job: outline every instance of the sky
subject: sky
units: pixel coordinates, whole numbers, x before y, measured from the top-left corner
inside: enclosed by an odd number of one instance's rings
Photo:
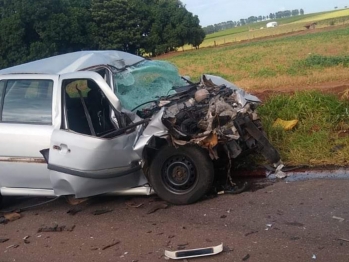
[[[297,9],[303,9],[306,14],[310,13],[333,10],[335,6],[342,8],[347,5],[349,8],[349,0],[181,0],[186,6],[187,10],[199,16],[201,26],[206,26],[231,20],[236,21],[242,18],[247,18],[250,16],[258,16],[260,15],[265,16],[278,11]]]

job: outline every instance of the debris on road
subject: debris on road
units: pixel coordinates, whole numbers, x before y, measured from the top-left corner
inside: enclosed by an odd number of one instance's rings
[[[28,240],[30,236],[25,236],[23,239],[25,244],[29,244],[31,242]]]
[[[70,226],[69,227],[64,225],[62,226],[58,226],[57,224],[52,227],[47,226],[39,228],[37,232],[39,233],[42,232],[61,232],[65,231],[72,232],[74,230],[75,226],[76,225]]]
[[[160,203],[150,208],[147,212],[147,214],[151,214],[161,209],[165,209],[169,207],[169,204],[167,203]]]
[[[14,244],[12,245],[11,245],[7,247],[6,248],[6,249],[13,248],[17,248],[20,246],[18,244]]]
[[[120,241],[114,241],[114,242],[101,248],[101,250],[105,250],[116,245],[120,243]]]
[[[304,227],[304,224],[294,221],[295,222],[285,222],[285,224],[291,226]]]
[[[67,214],[74,216],[76,214],[82,211],[82,209],[76,208],[71,208],[73,209],[69,209],[67,212]]]
[[[349,242],[349,239],[342,238],[338,238],[337,240],[344,241],[345,242]],[[1,243],[1,242],[0,241],[0,243]]]
[[[268,231],[269,229],[270,228],[274,225],[270,224],[266,224],[266,226],[265,230]]]
[[[246,256],[242,258],[242,261],[247,261],[250,257],[250,255],[248,253]]]
[[[282,171],[282,169],[284,166],[285,165],[281,164],[279,165],[278,165],[275,171],[275,176],[280,179],[286,178],[287,176],[287,174],[286,173]]]
[[[144,204],[145,203],[140,203],[138,204],[132,201],[128,201],[124,203],[129,207],[135,208],[139,208],[143,206]]]
[[[175,251],[169,251],[165,250],[165,257],[172,259],[178,260],[179,259],[193,258],[207,256],[216,255],[222,252],[223,250],[223,243],[217,246],[204,248],[203,248]]]
[[[226,246],[226,244],[223,248],[223,252],[227,253],[235,251],[233,250],[235,249],[228,247],[230,246]]]
[[[246,233],[245,236],[247,236],[258,233],[258,231],[253,231]]]
[[[4,214],[4,218],[8,221],[12,221],[10,222],[17,220],[21,218],[23,216],[19,213],[15,213],[17,212],[13,213]]]
[[[23,216],[19,213],[15,212],[11,213],[6,213],[1,217],[0,218],[0,224],[6,224],[6,223],[14,221],[19,219]]]
[[[114,211],[111,209],[102,209],[100,210],[96,210],[93,212],[91,213],[94,215],[100,215]]]
[[[343,222],[345,219],[340,217],[334,216],[331,218],[338,220],[339,222]]]
[[[231,181],[229,182],[231,183],[224,186],[223,187],[224,190],[217,192],[217,195],[230,194],[239,194],[245,191],[249,188],[249,183],[247,182],[245,182],[241,184],[237,184]]]
[[[299,237],[293,236],[295,237],[290,237],[291,242],[292,241],[295,241],[300,239],[300,237]]]
[[[313,254],[312,259],[315,260],[317,259],[315,258],[317,258],[315,254]]]
[[[8,241],[10,239],[8,238],[0,238],[0,243],[4,243]]]
[[[90,198],[76,198],[73,196],[66,196],[66,200],[69,204],[74,206],[77,205],[81,204],[81,203],[85,202]]]

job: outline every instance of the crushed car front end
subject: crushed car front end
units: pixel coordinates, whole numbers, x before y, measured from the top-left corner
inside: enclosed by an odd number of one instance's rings
[[[143,158],[143,170],[151,185],[162,198],[176,204],[188,204],[196,201],[206,193],[212,185],[214,169],[212,165],[212,161],[222,158],[228,159],[226,169],[231,169],[232,160],[244,155],[254,152],[259,152],[271,163],[276,167],[281,165],[280,155],[270,143],[264,132],[257,112],[257,108],[261,101],[256,97],[247,93],[221,77],[209,75],[203,75],[198,83],[193,83],[179,76],[176,68],[167,62],[157,61],[146,61],[115,75],[114,91],[125,108],[136,112],[138,119],[150,119],[148,123],[142,127],[133,148]],[[200,165],[204,165],[209,162],[205,169],[209,171],[201,182],[200,177],[205,171],[201,169]]]

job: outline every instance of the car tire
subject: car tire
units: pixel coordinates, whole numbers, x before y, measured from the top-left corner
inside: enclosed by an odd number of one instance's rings
[[[151,184],[158,196],[168,202],[178,205],[192,204],[204,196],[212,186],[214,178],[214,172],[213,163],[209,156],[207,151],[197,146],[188,145],[177,148],[168,145],[161,149],[154,158],[150,166],[149,173],[149,180]]]

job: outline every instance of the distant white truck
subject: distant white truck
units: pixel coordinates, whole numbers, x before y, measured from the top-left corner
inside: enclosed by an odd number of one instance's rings
[[[266,27],[269,28],[277,27],[278,25],[278,23],[276,22],[271,22],[267,23]]]

